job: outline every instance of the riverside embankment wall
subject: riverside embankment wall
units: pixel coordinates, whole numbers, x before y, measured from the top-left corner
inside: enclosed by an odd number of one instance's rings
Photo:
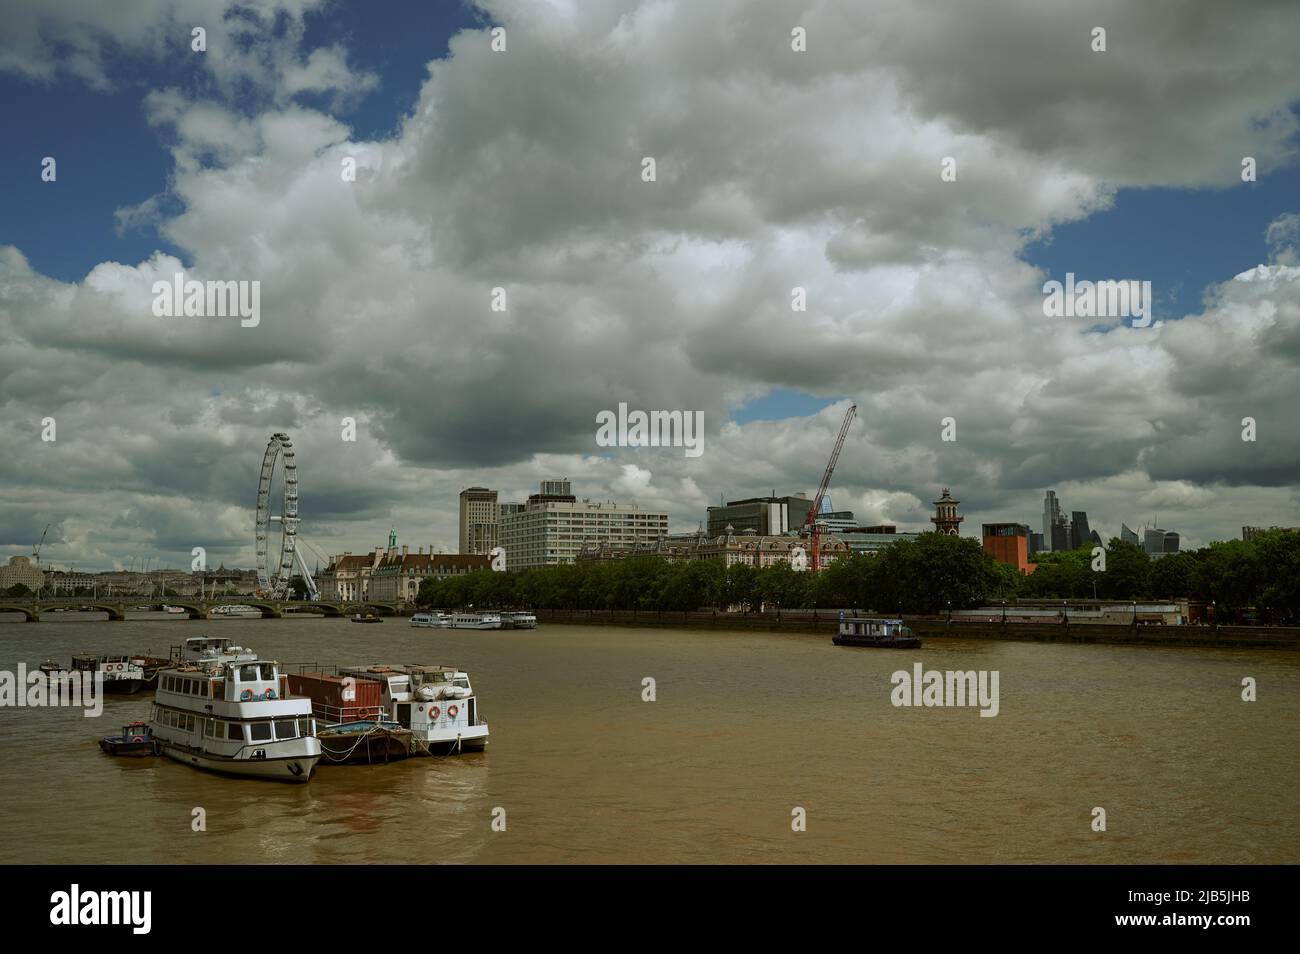
[[[905,622],[920,636],[996,640],[1218,647],[1300,649],[1300,628],[1236,626],[1179,626],[988,622],[904,615]],[[539,622],[621,626],[799,632],[830,636],[836,631],[839,613],[727,613],[710,611],[678,612],[602,610],[536,610]]]

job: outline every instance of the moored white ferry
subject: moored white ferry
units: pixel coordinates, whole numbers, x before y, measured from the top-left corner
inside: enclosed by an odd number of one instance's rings
[[[502,628],[509,629],[532,629],[537,627],[537,618],[533,613],[517,611],[501,612]]]
[[[322,754],[309,699],[288,695],[287,679],[272,660],[242,660],[206,666],[182,666],[161,671],[149,725],[156,752],[197,768],[239,776],[306,783]]]
[[[214,617],[237,618],[261,618],[263,614],[260,610],[254,607],[242,604],[224,604],[211,609],[209,616]]]
[[[409,625],[413,627],[430,628],[447,628],[450,622],[450,618],[449,614],[441,613],[416,613],[409,620]]]
[[[339,676],[379,682],[382,688],[380,699],[385,713],[394,721],[411,730],[413,754],[450,754],[462,751],[482,751],[488,742],[489,726],[480,716],[476,699],[467,674],[452,667],[407,664],[339,668]]]
[[[457,612],[451,614],[446,624],[447,628],[460,629],[492,630],[502,628],[502,619],[499,614],[491,613]]]

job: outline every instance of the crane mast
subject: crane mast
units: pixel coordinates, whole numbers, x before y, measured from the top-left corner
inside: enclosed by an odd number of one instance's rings
[[[814,572],[820,569],[820,529],[817,519],[840,453],[845,442],[848,431],[856,413],[856,404],[852,404],[847,410],[835,444],[825,469],[816,495],[805,522],[805,530],[811,538],[811,567]]]
[[[43,546],[51,524],[46,524],[39,543],[33,546],[33,564],[39,569],[40,550]]]

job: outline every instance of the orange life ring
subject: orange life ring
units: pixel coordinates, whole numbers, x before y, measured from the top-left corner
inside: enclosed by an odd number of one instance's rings
[[[437,719],[440,715],[440,711],[439,707],[435,705],[429,708],[429,714],[433,719]]]
[[[129,740],[133,743],[141,743],[146,740],[141,736],[134,736]]]
[[[453,704],[448,707],[447,713],[449,717],[453,719],[457,717],[459,710],[458,705]]]

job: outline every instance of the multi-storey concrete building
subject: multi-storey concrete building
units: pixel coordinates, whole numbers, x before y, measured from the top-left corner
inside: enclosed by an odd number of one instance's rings
[[[570,493],[568,480],[543,481],[542,492],[531,496],[520,511],[502,514],[499,530],[499,545],[505,549],[508,569],[512,570],[574,562],[585,544],[606,545],[621,549],[654,542],[667,533],[668,512],[648,511],[636,505],[625,505],[612,502],[594,503],[588,500],[579,501]]]
[[[738,532],[727,526],[724,533],[716,537],[710,537],[702,533],[664,536],[653,542],[629,547],[621,547],[594,543],[580,550],[578,559],[584,561],[606,562],[637,557],[652,557],[674,562],[694,560],[717,560],[727,565],[744,564],[760,568],[789,561],[792,549],[801,546],[807,551],[809,540],[793,535],[760,535],[751,529]],[[823,534],[821,541],[821,559],[823,567],[850,552],[848,544],[837,534]]]
[[[33,591],[39,590],[45,582],[45,574],[37,568],[32,566],[30,558],[23,556],[12,556],[6,566],[0,566],[0,592],[20,584]]]
[[[797,530],[804,525],[813,501],[801,495],[788,495],[781,497],[775,496],[751,498],[727,502],[724,506],[708,507],[706,513],[706,533],[710,538],[724,534],[730,525],[737,534],[751,529],[759,535],[780,535]]]
[[[899,532],[896,525],[878,525],[869,527],[861,527],[837,531],[838,535],[848,546],[852,552],[874,554],[898,542],[916,540],[920,533],[906,531]]]
[[[498,495],[496,491],[481,487],[470,487],[459,494],[459,554],[488,554],[498,543],[499,514]]]

